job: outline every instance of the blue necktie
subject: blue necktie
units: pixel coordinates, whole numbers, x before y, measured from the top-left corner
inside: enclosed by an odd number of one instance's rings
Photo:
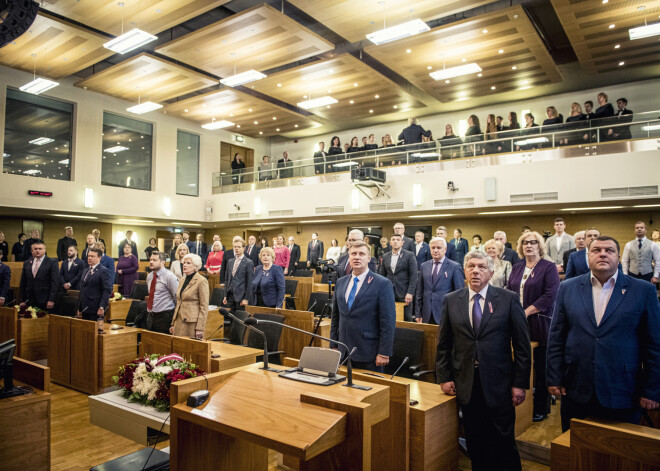
[[[359,278],[355,276],[354,281],[354,283],[348,298],[347,302],[348,310],[350,310],[352,306],[356,296]]]
[[[476,336],[479,332],[480,323],[482,318],[482,310],[479,302],[480,300],[480,294],[475,294],[473,299],[474,301],[472,314],[473,326]]]

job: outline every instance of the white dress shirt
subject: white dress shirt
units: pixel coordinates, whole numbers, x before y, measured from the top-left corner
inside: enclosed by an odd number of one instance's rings
[[[474,297],[477,293],[481,296],[479,302],[481,308],[482,316],[483,321],[483,314],[485,311],[485,300],[488,289],[488,284],[478,293],[474,292],[470,287],[469,290],[469,320],[472,327],[473,325],[473,315],[472,317],[474,302]]]
[[[395,270],[399,257],[401,253],[401,251],[400,249],[398,253],[394,253],[394,251],[391,252],[391,269],[394,274]]]
[[[563,234],[560,236],[556,234],[555,235],[556,239],[555,239],[557,251],[560,251],[563,240],[565,234]]]
[[[603,317],[616,283],[618,275],[618,269],[612,277],[608,279],[602,286],[600,282],[592,273],[590,275],[592,288],[593,308],[594,306],[595,317],[597,325],[599,325]]]
[[[357,276],[358,280],[357,285],[357,290],[354,296],[358,297],[357,296],[369,272],[368,268],[361,274]],[[350,293],[353,288],[355,276],[351,272],[351,280],[348,285],[346,290],[345,297],[347,303]]]
[[[422,243],[416,244],[416,255],[420,254],[419,253],[419,252],[423,246],[423,241]]]
[[[640,240],[643,242],[648,238],[644,237],[641,239],[636,238],[632,241],[628,242],[625,246],[621,258],[621,262],[623,274],[629,275],[630,260],[630,256],[631,244],[638,244]],[[651,246],[651,251],[652,261],[653,265],[652,276],[656,278],[660,277],[660,246],[654,242]]]

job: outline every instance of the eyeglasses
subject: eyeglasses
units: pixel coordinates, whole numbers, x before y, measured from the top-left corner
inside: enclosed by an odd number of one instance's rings
[[[526,240],[522,242],[523,247],[524,246],[529,245],[538,245],[538,240]]]

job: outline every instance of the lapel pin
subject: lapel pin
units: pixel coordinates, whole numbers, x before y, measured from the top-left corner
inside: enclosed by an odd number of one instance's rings
[[[369,284],[372,282],[373,278],[373,276],[370,276],[367,282]]]
[[[446,270],[444,273],[445,274],[445,278],[448,278],[448,275]]]
[[[492,304],[490,301],[488,302],[490,314],[493,314],[493,309]]]
[[[622,295],[624,295],[626,291],[626,289],[622,289]]]

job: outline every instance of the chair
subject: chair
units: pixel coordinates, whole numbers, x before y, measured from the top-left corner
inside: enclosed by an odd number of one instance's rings
[[[220,306],[222,306],[222,302],[225,296],[225,289],[223,288],[214,288],[210,296],[209,303],[209,305]]]
[[[313,270],[303,269],[297,269],[295,272],[295,276],[300,277],[312,277],[314,273],[314,271]]]
[[[312,292],[310,296],[309,302],[307,307],[307,311],[312,311],[315,316],[320,316],[324,309],[326,305],[330,304],[331,300],[331,297],[329,297],[328,293],[318,292]],[[328,309],[326,312],[329,315]]]
[[[285,282],[285,309],[296,309],[295,302],[296,297],[295,297],[298,281],[294,280],[286,279]]]
[[[266,336],[269,360],[277,364],[281,364],[281,355],[287,352],[278,350],[282,327],[278,325],[270,324],[264,324],[256,327],[263,332]],[[248,336],[247,346],[252,348],[263,349],[263,337],[250,329]],[[277,314],[255,313],[253,317],[259,320],[267,320],[282,323],[284,322],[285,317]],[[263,361],[263,354],[260,360],[257,357],[257,361]]]
[[[138,272],[138,279],[146,281],[147,277],[147,272]]]
[[[384,373],[391,376],[399,367],[403,361],[405,357],[409,358],[408,363],[396,375],[411,379],[418,379],[425,374],[434,373],[434,370],[421,370],[425,365],[421,362],[424,339],[424,332],[421,330],[411,329],[396,327],[395,331],[393,347],[393,355],[390,359],[389,364],[385,366]]]
[[[125,319],[113,319],[113,322],[124,321],[126,326],[130,326],[140,328],[146,328],[147,312],[147,302],[133,299],[131,303]]]
[[[139,280],[134,283],[133,288],[131,292],[130,298],[137,300],[144,300],[148,295],[148,288],[146,282],[140,282]]]
[[[78,311],[79,303],[79,297],[69,296],[63,296],[54,306],[53,312],[59,315],[64,316],[72,317],[76,315]]]
[[[208,340],[214,341],[218,341],[231,344],[238,345],[243,345],[243,341],[245,336],[246,326],[240,323],[233,320],[225,338],[210,339]],[[249,312],[243,311],[238,310],[233,313],[235,317],[243,321],[249,316]]]

